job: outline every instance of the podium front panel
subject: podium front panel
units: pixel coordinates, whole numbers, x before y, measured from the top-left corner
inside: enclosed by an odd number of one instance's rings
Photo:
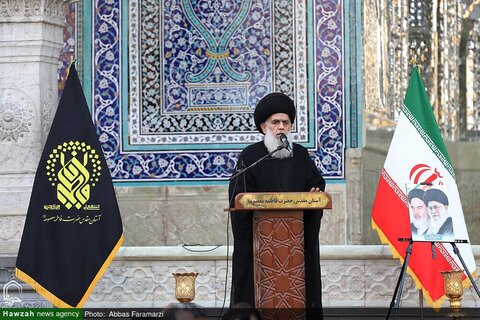
[[[291,309],[304,310],[306,298],[305,287],[304,240],[303,211],[254,211],[253,220],[254,263],[255,289],[255,307],[262,309]],[[301,311],[302,314],[295,314],[294,318],[303,319],[304,315]]]

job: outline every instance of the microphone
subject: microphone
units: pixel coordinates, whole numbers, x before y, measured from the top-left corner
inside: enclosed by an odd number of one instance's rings
[[[284,133],[280,133],[279,136],[279,138],[282,144],[282,147],[286,149],[287,151],[292,152],[291,147],[287,137]]]

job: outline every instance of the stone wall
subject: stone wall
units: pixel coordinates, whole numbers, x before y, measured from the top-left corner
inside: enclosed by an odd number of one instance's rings
[[[58,56],[63,44],[62,31],[68,0],[57,0],[25,1],[7,0],[1,2],[0,15],[0,183],[0,254],[12,254],[17,252],[35,173],[45,139],[58,103],[57,94],[57,78]]]
[[[233,241],[228,215],[225,210],[228,206],[227,186],[212,186],[192,187],[117,187],[116,191],[124,226],[125,239],[124,246],[176,246],[184,244],[195,245],[227,245],[227,232],[229,244]],[[346,189],[345,184],[328,184],[327,190],[333,198],[333,210],[325,210],[320,235],[321,244],[344,244],[352,237],[349,233],[351,220],[356,221],[361,217],[351,219],[346,213]]]
[[[195,302],[201,306],[221,308],[224,302],[228,307],[229,301],[231,266],[231,249],[224,246],[215,249],[209,246],[201,247],[207,252],[190,252],[181,247],[123,247],[93,291],[84,307],[91,308],[160,308],[175,301],[174,293],[175,283],[172,272],[198,272]],[[385,246],[321,246],[322,290],[323,307],[389,307],[400,273],[401,266],[398,260],[392,260],[390,250]],[[50,304],[31,290],[30,286],[22,285],[22,290],[13,291],[11,295],[19,298],[16,306],[49,306]],[[401,300],[401,307],[420,307],[419,294],[412,279],[407,275]],[[14,259],[0,256],[0,287],[13,280],[13,267]],[[473,288],[466,289],[462,301],[464,307],[480,307],[480,302]],[[475,245],[474,250],[478,265],[480,261],[480,247]],[[6,306],[6,301],[0,297],[0,307]],[[447,300],[442,307],[449,306]]]

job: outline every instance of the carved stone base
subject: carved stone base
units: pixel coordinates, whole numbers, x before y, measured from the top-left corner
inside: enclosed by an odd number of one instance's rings
[[[132,308],[151,307],[160,308],[175,301],[175,282],[172,272],[199,272],[196,283],[196,297],[194,302],[202,306],[221,308],[225,301],[225,306],[229,306],[232,249],[230,247],[227,261],[227,247],[221,247],[209,252],[194,253],[179,247],[125,247],[120,249],[119,253],[93,291],[85,306],[89,308]],[[323,307],[359,307],[364,308],[377,307],[388,308],[390,304],[400,272],[401,266],[397,260],[392,260],[390,250],[385,246],[321,246],[322,287]],[[419,307],[419,294],[410,276],[406,277],[401,302],[401,307]],[[10,281],[16,279],[13,274],[15,258],[2,256],[0,260],[0,288]],[[44,299],[32,292],[27,285],[21,284],[26,296],[19,296],[19,300],[29,303],[48,305]],[[471,288],[466,290],[462,299],[462,306],[467,308],[480,307],[475,291]],[[474,254],[477,258],[477,265],[480,265],[480,246],[473,246]],[[5,299],[0,295],[0,307],[5,304]],[[447,299],[442,307],[449,307]],[[202,249],[212,249],[212,247],[206,247]],[[423,306],[428,307],[425,301]]]

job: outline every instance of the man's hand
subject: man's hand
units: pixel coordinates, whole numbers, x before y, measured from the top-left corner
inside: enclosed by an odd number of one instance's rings
[[[310,191],[311,192],[320,192],[321,191],[320,188],[316,187],[318,188],[312,187]]]

